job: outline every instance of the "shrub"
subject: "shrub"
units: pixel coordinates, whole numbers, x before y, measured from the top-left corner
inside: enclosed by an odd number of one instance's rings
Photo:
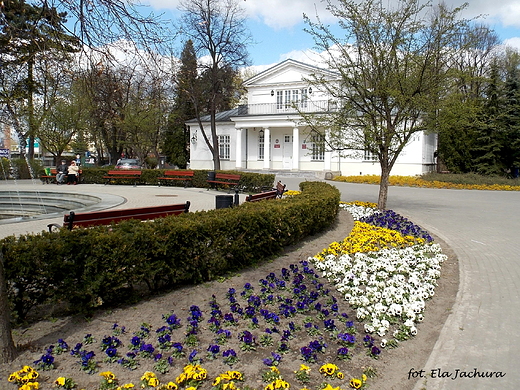
[[[285,199],[243,204],[234,208],[195,212],[144,222],[132,220],[109,226],[99,226],[86,229],[62,230],[57,232],[6,238],[0,241],[0,248],[4,256],[10,298],[16,318],[23,319],[33,306],[55,302],[67,302],[72,312],[88,311],[97,306],[113,302],[120,302],[144,285],[152,291],[171,287],[181,283],[197,283],[213,279],[227,272],[250,266],[279,254],[285,246],[293,244],[328,227],[334,222],[339,206],[339,190],[323,182],[306,182],[301,184],[302,194]]]

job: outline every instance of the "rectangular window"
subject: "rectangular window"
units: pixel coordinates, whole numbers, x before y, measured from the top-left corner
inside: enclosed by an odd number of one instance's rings
[[[303,108],[307,108],[308,96],[308,90],[309,89],[305,88],[301,90],[301,98],[300,107]]]
[[[364,161],[378,161],[377,155],[369,150],[370,149],[365,149],[364,152]]]
[[[228,135],[219,135],[218,137],[219,149],[219,156],[221,159],[228,160],[230,159],[230,136]]]
[[[289,90],[285,90],[284,93],[285,99],[284,104],[285,102],[285,107],[283,108],[290,108],[291,104],[291,91]]]
[[[299,104],[299,90],[292,90],[292,96],[291,103]]]
[[[258,136],[258,148],[259,146],[258,153],[258,160],[264,160],[264,155],[265,137],[263,132],[261,132]]]
[[[280,90],[276,91],[276,107],[278,110],[287,109],[291,109],[295,105],[301,108],[306,108],[308,104],[308,91],[307,87],[302,89]]]
[[[314,133],[311,138],[312,158],[313,161],[324,161],[325,153],[325,138],[322,134],[316,133]]]
[[[278,91],[276,92],[277,100],[277,109],[283,109],[283,91]]]

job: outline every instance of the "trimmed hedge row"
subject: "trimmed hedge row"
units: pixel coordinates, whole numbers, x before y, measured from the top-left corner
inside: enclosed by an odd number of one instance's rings
[[[275,180],[275,174],[254,173],[238,171],[216,171],[241,175],[241,179],[238,186],[244,191],[253,193],[258,192],[263,188],[272,188]],[[103,184],[107,181],[102,177],[106,175],[109,169],[105,168],[82,168],[82,182],[90,184]],[[164,176],[165,169],[143,169],[139,184],[158,185],[158,177]],[[209,171],[205,170],[194,170],[194,176],[192,182],[193,186],[199,188],[205,188],[209,187],[207,180]],[[183,187],[184,181],[176,181],[172,180],[167,185]],[[126,181],[119,180],[113,184],[133,184],[133,180]]]
[[[13,308],[14,318],[22,320],[34,306],[50,303],[65,303],[71,312],[87,312],[104,303],[121,302],[135,296],[145,284],[151,292],[181,284],[207,281],[225,273],[253,265],[280,253],[284,247],[298,242],[307,236],[323,231],[334,222],[339,207],[340,193],[334,186],[321,182],[302,182],[302,195],[257,203],[246,203],[234,208],[195,212],[146,222],[126,221],[116,225],[42,233],[17,237],[11,236],[0,241],[0,248],[4,256],[10,301]]]

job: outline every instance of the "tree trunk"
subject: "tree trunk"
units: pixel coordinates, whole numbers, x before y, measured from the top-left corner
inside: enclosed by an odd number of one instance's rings
[[[6,282],[5,277],[3,255],[0,250],[0,363],[7,363],[12,361],[16,354],[16,349],[12,337],[10,321],[10,311],[8,303]]]
[[[214,170],[216,171],[221,169],[219,149],[218,138],[216,127],[216,109],[214,103],[212,103],[210,118],[211,116],[211,124],[210,122],[211,129],[213,148],[213,152]]]
[[[31,162],[34,158],[35,136],[36,132],[35,130],[34,107],[34,74],[33,76],[34,61],[32,58],[28,63],[28,81],[29,85],[28,106],[28,120],[29,124],[28,150],[27,156]]]
[[[390,167],[386,164],[381,163],[381,173],[379,193],[378,200],[378,208],[383,211],[386,207],[388,193],[389,181],[390,171]]]

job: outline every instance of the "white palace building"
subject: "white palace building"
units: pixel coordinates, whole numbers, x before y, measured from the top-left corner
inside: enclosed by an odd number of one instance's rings
[[[293,60],[288,59],[264,71],[245,81],[247,91],[247,104],[228,111],[218,113],[216,117],[221,169],[226,170],[236,170],[259,171],[296,174],[311,171],[316,177],[329,179],[337,175],[353,175],[380,174],[380,165],[369,152],[357,159],[342,156],[336,151],[327,151],[323,146],[323,135],[310,131],[309,127],[301,124],[299,112],[324,113],[334,109],[332,100],[322,92],[312,88],[307,81],[312,74],[320,73],[332,81],[336,77],[333,72]],[[434,153],[437,148],[437,135],[418,132],[412,138],[399,157],[392,170],[392,175],[418,175],[435,169]],[[213,169],[212,155],[203,138],[196,120],[190,120],[187,124],[190,128],[190,169]],[[208,116],[201,118],[206,132],[210,137],[210,119]],[[322,134],[326,134],[325,128]]]

